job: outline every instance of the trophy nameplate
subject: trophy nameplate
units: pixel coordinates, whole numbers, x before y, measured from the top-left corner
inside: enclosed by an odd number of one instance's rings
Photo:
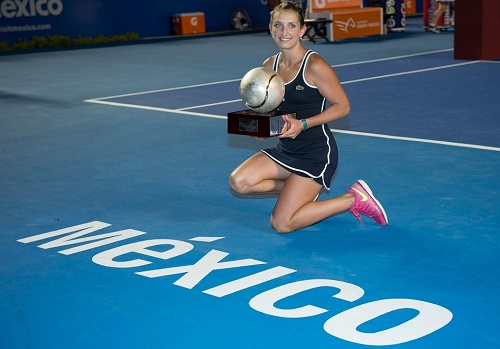
[[[281,110],[277,110],[266,113],[260,113],[250,110],[243,110],[241,111],[231,112],[227,114],[228,126],[228,134],[234,134],[247,135],[259,137],[270,137],[280,135],[285,124],[283,117],[283,115],[288,115],[293,118],[297,117],[295,113]]]

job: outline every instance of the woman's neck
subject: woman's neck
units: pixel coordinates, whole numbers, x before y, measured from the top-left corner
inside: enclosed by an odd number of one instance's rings
[[[299,66],[302,61],[307,50],[304,47],[300,46],[295,49],[291,50],[282,50],[282,53],[280,63],[281,67],[286,70],[289,70],[295,67]]]

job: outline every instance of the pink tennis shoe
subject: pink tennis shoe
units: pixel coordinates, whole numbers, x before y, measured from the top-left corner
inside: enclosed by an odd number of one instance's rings
[[[384,209],[380,203],[374,196],[369,186],[362,180],[355,182],[347,192],[353,194],[355,199],[354,203],[350,207],[349,211],[361,222],[360,214],[362,214],[372,218],[380,225],[384,226],[388,224],[388,219],[386,213]]]

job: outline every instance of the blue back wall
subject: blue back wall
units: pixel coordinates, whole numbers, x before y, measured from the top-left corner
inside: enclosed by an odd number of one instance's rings
[[[20,40],[30,39],[34,36],[60,35],[74,37],[82,36],[86,37],[109,36],[135,32],[142,38],[172,35],[171,18],[173,14],[191,12],[204,12],[207,32],[232,30],[231,17],[234,11],[238,9],[245,9],[249,14],[253,27],[266,27],[269,20],[269,12],[266,0],[213,0],[209,1],[191,0],[176,1],[172,0],[151,0],[145,1],[131,0],[26,0],[26,6],[22,7],[14,0],[0,0],[0,41],[6,41],[11,44]]]
[[[24,1],[6,0],[0,0],[0,41],[6,41],[10,44],[37,36],[60,35],[74,37],[96,37],[100,35],[109,36],[135,32],[142,38],[167,36],[172,34],[171,18],[173,14],[191,12],[201,12],[205,14],[206,32],[228,31],[232,29],[231,18],[234,11],[238,9],[244,9],[249,15],[253,28],[267,27],[269,19],[269,12],[267,0],[184,0],[180,1],[172,0],[150,0],[146,1],[134,0],[28,0]],[[417,0],[417,10],[421,9],[422,0]]]

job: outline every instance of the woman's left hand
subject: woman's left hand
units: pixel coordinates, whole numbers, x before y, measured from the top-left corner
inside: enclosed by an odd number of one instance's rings
[[[296,119],[292,117],[288,114],[284,114],[286,115],[283,115],[283,119],[285,122],[282,132],[278,137],[279,138],[290,138],[294,139],[301,133],[303,129],[303,125],[301,121]]]

